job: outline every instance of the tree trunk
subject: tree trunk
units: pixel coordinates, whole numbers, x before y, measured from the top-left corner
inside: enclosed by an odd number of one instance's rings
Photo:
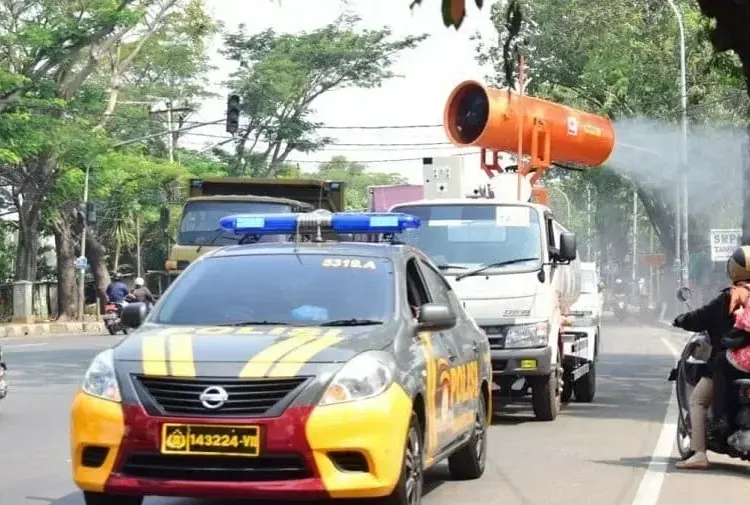
[[[748,138],[744,141],[742,173],[743,194],[742,229],[742,245],[750,245],[750,124],[747,127],[747,132]]]
[[[53,220],[56,253],[57,257],[58,295],[58,320],[74,319],[77,313],[78,303],[78,293],[74,263],[76,255],[74,233],[72,228],[67,220],[60,216]]]
[[[115,240],[114,262],[113,266],[113,270],[115,273],[118,271],[119,267],[120,254],[121,250],[121,246],[120,242],[119,235],[116,235]]]
[[[96,237],[91,228],[87,228],[86,243],[86,255],[89,261],[94,279],[96,292],[99,300],[99,309],[102,314],[107,301],[106,289],[110,282],[110,277],[106,262],[107,258],[106,249],[100,241]]]

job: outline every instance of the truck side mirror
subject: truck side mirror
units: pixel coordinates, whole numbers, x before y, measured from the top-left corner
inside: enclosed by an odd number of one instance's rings
[[[575,260],[577,256],[577,247],[575,234],[571,232],[564,232],[560,234],[559,243],[558,260],[566,262]]]

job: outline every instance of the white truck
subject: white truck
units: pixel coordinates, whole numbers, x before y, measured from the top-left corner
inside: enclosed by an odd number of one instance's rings
[[[580,278],[575,236],[556,220],[550,207],[531,202],[531,185],[522,178],[520,199],[517,194],[518,175],[506,172],[492,179],[497,184],[478,187],[466,193],[461,180],[463,169],[459,157],[437,159],[426,158],[424,168],[424,196],[421,200],[396,204],[389,210],[418,216],[423,221],[419,229],[405,232],[394,239],[417,246],[434,260],[469,313],[490,338],[495,399],[501,403],[531,393],[534,413],[539,420],[554,420],[558,414],[566,384],[585,378],[594,381],[592,368],[585,369],[584,365],[593,361],[596,344],[564,347],[564,316],[579,296]]]

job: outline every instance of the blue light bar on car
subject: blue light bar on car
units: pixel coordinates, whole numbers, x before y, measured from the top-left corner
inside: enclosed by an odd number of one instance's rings
[[[325,211],[316,211],[308,213],[245,214],[226,216],[219,220],[220,229],[237,234],[254,234],[259,235],[292,234],[299,230],[304,231],[322,228],[338,233],[361,234],[374,233],[398,233],[408,229],[417,229],[420,225],[420,219],[412,215],[401,213],[332,213]]]

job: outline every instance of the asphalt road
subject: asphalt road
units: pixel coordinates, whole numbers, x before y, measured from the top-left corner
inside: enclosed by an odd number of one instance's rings
[[[598,375],[598,391],[594,404],[569,404],[554,423],[534,422],[528,408],[521,406],[509,409],[497,419],[491,431],[489,459],[485,475],[478,481],[453,482],[448,479],[446,469],[441,467],[428,474],[426,505],[446,505],[461,502],[512,505],[678,505],[693,503],[747,504],[747,481],[750,465],[716,456],[714,468],[705,472],[687,472],[674,469],[674,415],[670,415],[671,387],[665,379],[674,362],[673,352],[680,348],[682,336],[665,329],[619,325],[605,321]],[[83,500],[70,481],[68,438],[70,402],[90,359],[99,350],[113,344],[113,337],[71,335],[32,339],[3,339],[0,343],[6,353],[12,389],[0,406],[0,505],[83,505]],[[188,500],[149,499],[147,505],[184,505],[201,503]]]

